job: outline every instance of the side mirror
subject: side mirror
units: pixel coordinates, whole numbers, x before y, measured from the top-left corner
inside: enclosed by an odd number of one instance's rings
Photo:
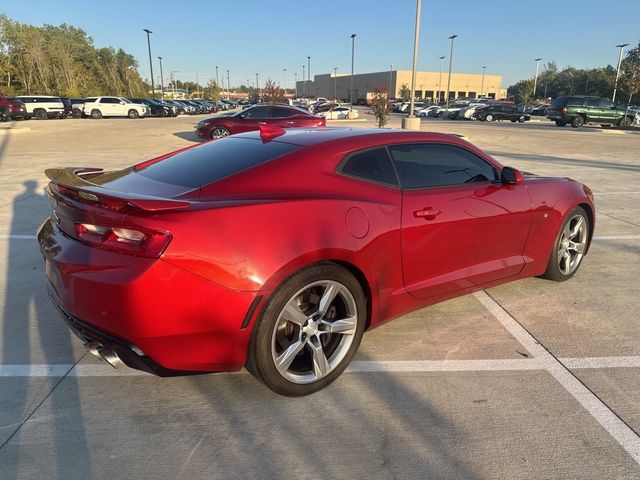
[[[501,177],[501,181],[503,185],[519,185],[524,182],[524,177],[520,171],[516,169],[511,167],[506,166],[502,168]]]
[[[122,105],[125,105],[125,102],[123,101],[118,102]]]

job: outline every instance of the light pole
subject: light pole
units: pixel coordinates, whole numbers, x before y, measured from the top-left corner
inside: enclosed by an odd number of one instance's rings
[[[334,102],[337,102],[337,67],[335,67],[333,68],[334,72]]]
[[[229,101],[230,97],[230,73],[228,68],[227,71],[227,82],[228,86],[227,93],[227,98]]]
[[[295,97],[297,100],[298,96],[297,81],[297,72],[294,72],[294,77],[295,93]]]
[[[179,72],[177,71],[171,71],[170,74],[172,86],[172,98],[175,98],[175,93],[176,83],[175,74]]]
[[[438,104],[441,100],[440,98],[441,96],[442,78],[442,74],[443,60],[447,57],[443,56],[439,56],[440,64],[439,74],[438,91],[437,98]]]
[[[303,87],[303,98],[307,99],[306,98],[306,85],[305,68],[306,68],[305,65],[302,65],[302,71],[303,81],[302,79]]]
[[[150,34],[153,32],[148,29],[143,29],[143,31],[145,31],[147,35],[148,47],[148,51],[150,67],[151,80],[152,92],[152,98],[155,98],[155,91],[154,80],[152,63],[152,59],[150,43]]]
[[[539,63],[541,60],[541,58],[537,58],[533,60],[536,62],[536,68],[534,80],[533,95],[533,99],[535,102],[536,96],[537,81],[539,70]]]
[[[161,85],[161,98],[164,99],[164,87],[163,72],[162,61],[163,57],[159,56],[158,58],[160,63],[160,67],[161,79],[160,77]]]
[[[389,76],[387,96],[389,100],[391,97],[391,90],[392,78],[393,64],[390,64]],[[393,97],[395,98],[395,91]]]
[[[286,99],[286,74],[287,70],[285,67],[283,70],[283,87],[285,99]]]
[[[256,89],[258,92],[258,97],[262,96],[261,95],[261,92],[259,88],[259,73],[255,73],[256,79]],[[259,98],[258,99],[259,101]]]
[[[353,108],[353,91],[354,69],[354,58],[355,40],[356,34],[354,33],[355,34],[351,34],[352,44],[352,57],[351,68],[350,89],[350,100],[351,108]]]
[[[448,37],[451,41],[450,53],[450,57],[448,73],[448,80],[446,92],[446,108],[448,112],[449,104],[449,92],[450,88],[451,76],[453,56],[454,42],[455,38],[457,38],[458,34],[455,34],[449,37]]]
[[[616,75],[615,80],[613,93],[612,98],[612,103],[615,103],[615,99],[616,95],[618,82],[620,73],[621,64],[623,53],[624,47],[629,45],[625,43],[621,44],[615,46],[620,49]]]
[[[485,72],[487,67],[486,66],[482,66],[482,76],[480,96],[481,97],[483,96],[484,88]]]
[[[410,103],[409,108],[408,117],[402,119],[402,128],[410,130],[420,130],[420,119],[414,116],[415,88],[416,83],[418,54],[420,27],[421,4],[421,0],[417,0],[416,5],[415,31],[414,34],[414,45],[411,84]]]
[[[310,56],[307,57],[308,62],[307,69],[307,76],[310,83],[311,72],[310,67]],[[310,97],[310,86],[311,88],[310,84],[307,93]]]
[[[216,84],[219,88],[219,81],[218,70],[218,66],[215,66],[216,74]]]

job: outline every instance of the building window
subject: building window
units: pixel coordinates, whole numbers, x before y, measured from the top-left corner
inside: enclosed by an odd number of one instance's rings
[[[476,92],[468,92],[468,98],[476,98],[477,95]]]
[[[426,91],[425,94],[425,98],[429,99],[433,99],[435,96],[435,92],[433,91]]]
[[[489,98],[494,99],[496,98],[496,94],[494,93],[489,93],[488,96]]]
[[[466,97],[466,92],[462,91],[459,91],[458,94],[458,98],[462,98]]]

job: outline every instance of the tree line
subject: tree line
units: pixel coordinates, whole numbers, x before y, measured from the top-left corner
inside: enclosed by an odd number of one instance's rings
[[[615,82],[617,66],[608,65],[604,67],[585,69],[578,69],[570,66],[560,70],[555,62],[548,62],[542,69],[538,77],[535,89],[535,99],[539,100],[553,98],[564,95],[588,95],[606,98],[612,98]],[[640,92],[640,41],[637,46],[627,51],[621,64],[620,74],[616,96],[616,103],[640,104],[638,96]],[[531,103],[534,99],[534,77],[517,82],[508,88],[508,96],[519,102]]]
[[[92,38],[82,29],[66,24],[57,26],[47,25],[40,27],[17,22],[10,19],[5,15],[0,15],[0,92],[10,95],[27,94],[48,94],[73,97],[96,95],[116,95],[129,97],[146,96],[151,87],[140,77],[137,60],[130,54],[119,48],[108,47],[98,48],[94,46]]]

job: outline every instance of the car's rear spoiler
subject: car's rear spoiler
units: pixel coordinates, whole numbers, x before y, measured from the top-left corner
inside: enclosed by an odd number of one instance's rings
[[[62,187],[73,190],[78,191],[78,196],[84,201],[100,203],[100,199],[103,198],[123,201],[138,209],[150,212],[156,212],[188,208],[192,204],[187,201],[170,199],[113,190],[108,189],[102,186],[90,182],[86,177],[101,173],[104,169],[87,167],[68,167],[66,168],[60,168],[46,169],[45,174],[51,182]]]

